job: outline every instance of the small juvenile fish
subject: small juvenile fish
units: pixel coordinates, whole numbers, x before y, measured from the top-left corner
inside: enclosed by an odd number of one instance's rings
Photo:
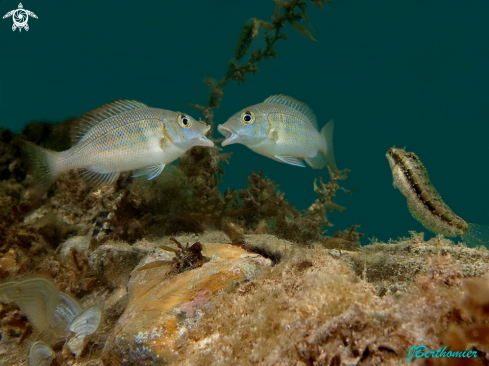
[[[218,131],[227,138],[221,143],[224,146],[236,143],[241,143],[257,153],[281,162],[305,168],[304,160],[313,168],[321,169],[327,165],[335,172],[339,172],[335,162],[332,140],[334,124],[332,120],[319,131],[316,117],[312,110],[305,104],[285,95],[276,95],[268,98],[262,103],[248,107],[232,116],[227,122],[218,126]]]
[[[148,175],[148,180],[157,177],[166,165],[180,157],[193,146],[206,146],[211,147],[215,144],[204,136],[209,131],[210,127],[185,114],[162,109],[151,108],[142,103],[135,101],[118,100],[80,116],[79,124],[71,130],[74,147],[62,152],[55,152],[25,141],[24,148],[30,160],[36,180],[37,191],[45,191],[55,181],[62,172],[72,169],[80,169],[81,175],[95,186],[113,183],[119,176],[120,172],[134,170],[134,176]]]

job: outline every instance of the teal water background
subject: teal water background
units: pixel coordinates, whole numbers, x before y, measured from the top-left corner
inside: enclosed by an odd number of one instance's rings
[[[250,76],[244,85],[230,84],[214,120],[221,124],[239,109],[262,101],[272,94],[287,94],[306,103],[315,111],[321,128],[330,118],[336,122],[334,141],[338,167],[352,170],[343,186],[354,191],[351,197],[339,192],[337,201],[348,209],[329,216],[334,225],[330,233],[357,223],[365,235],[385,240],[407,235],[409,230],[427,231],[411,217],[404,198],[392,185],[392,177],[385,155],[390,146],[403,147],[416,153],[429,171],[431,180],[447,204],[468,222],[489,223],[488,157],[489,113],[489,2],[480,0],[405,2],[382,0],[372,2],[334,0],[321,11],[310,3],[309,14],[317,43],[286,27],[289,40],[277,43],[278,57],[259,65],[260,73]],[[18,132],[31,120],[62,121],[118,99],[136,99],[154,107],[184,111],[198,118],[203,117],[187,103],[206,104],[208,90],[201,80],[205,77],[222,78],[244,23],[253,17],[269,20],[274,8],[272,0],[132,1],[51,1],[25,0],[22,5],[40,18],[29,18],[29,31],[12,31],[12,18],[0,19],[0,126]],[[312,189],[313,178],[321,176],[328,180],[328,172],[285,165],[255,154],[243,146],[233,145],[223,149],[234,153],[226,171],[224,187],[245,188],[248,174],[263,168],[264,174],[277,182],[290,201],[300,209],[308,207],[317,196]],[[18,1],[4,0],[0,2],[0,16],[18,7]]]

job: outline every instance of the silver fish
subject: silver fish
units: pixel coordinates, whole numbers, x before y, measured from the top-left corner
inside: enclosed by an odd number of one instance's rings
[[[255,152],[281,162],[300,167],[305,167],[303,160],[313,168],[320,169],[328,165],[334,172],[338,173],[334,156],[332,139],[334,124],[332,120],[319,131],[316,117],[311,109],[305,104],[285,95],[276,95],[268,98],[262,103],[248,107],[232,116],[227,122],[218,126],[218,131],[227,138],[222,142],[222,146],[238,143],[243,144]]]
[[[162,109],[151,108],[141,102],[121,100],[103,106],[80,117],[80,122],[71,130],[74,147],[62,152],[55,152],[24,141],[25,150],[29,157],[35,177],[38,193],[46,190],[58,177],[63,172],[72,169],[80,169],[81,175],[95,186],[113,183],[119,176],[120,172],[134,170],[134,176],[148,175],[148,180],[159,175],[166,165],[180,157],[193,146],[206,146],[211,147],[215,144],[204,136],[209,131],[210,127],[185,114]]]

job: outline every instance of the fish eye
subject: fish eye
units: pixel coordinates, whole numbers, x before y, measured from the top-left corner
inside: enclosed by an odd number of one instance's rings
[[[246,111],[242,113],[241,118],[244,124],[248,125],[254,123],[255,119],[254,113],[250,111]]]
[[[178,121],[181,126],[185,128],[190,128],[192,124],[190,118],[187,116],[183,114],[180,114],[178,118]]]

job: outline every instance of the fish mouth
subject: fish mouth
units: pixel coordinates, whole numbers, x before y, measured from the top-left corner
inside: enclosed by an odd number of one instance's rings
[[[206,137],[205,136],[201,136],[196,139],[197,145],[197,146],[201,146],[212,147],[214,146],[214,142],[210,140]]]
[[[389,151],[386,155],[389,165],[391,169],[395,168],[396,164],[393,158],[389,153]]]
[[[238,142],[236,141],[239,137],[239,135],[229,128],[224,126],[225,125],[218,125],[218,130],[221,134],[225,136],[227,138],[220,145],[225,146],[236,143]]]
[[[202,135],[195,139],[195,144],[198,146],[212,147],[214,146],[214,142],[209,139],[204,135],[210,130],[210,126],[206,126],[202,132]]]
[[[390,148],[386,155],[388,161],[391,169],[393,169],[399,164],[401,159],[400,158],[397,152],[398,149],[392,148]]]

